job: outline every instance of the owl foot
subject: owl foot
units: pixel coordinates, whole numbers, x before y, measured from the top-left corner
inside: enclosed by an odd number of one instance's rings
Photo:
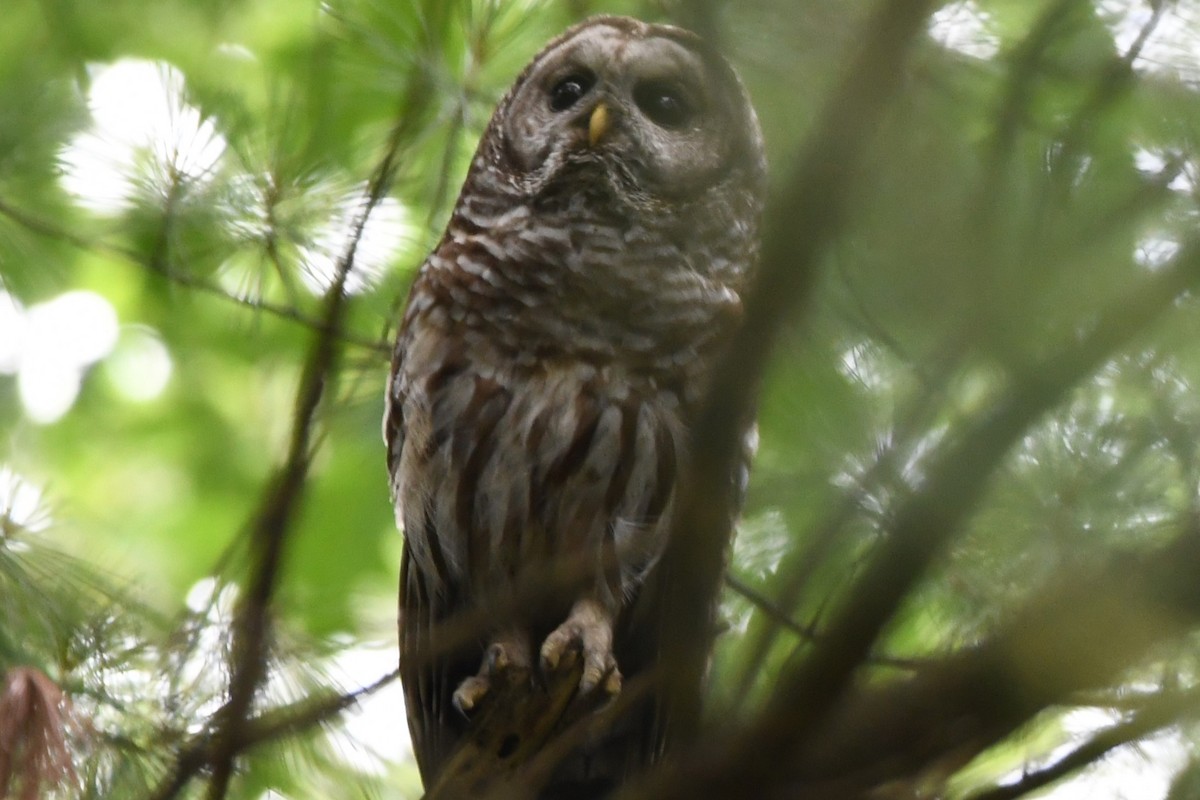
[[[478,673],[462,681],[454,693],[452,699],[454,705],[461,714],[468,715],[476,709],[492,688],[512,679],[522,673],[528,674],[530,667],[530,649],[527,635],[515,632],[493,640],[486,650]]]
[[[596,600],[584,599],[576,603],[567,619],[546,638],[540,650],[540,659],[543,672],[555,671],[563,663],[571,664],[576,653],[582,656],[584,665],[579,687],[581,693],[588,693],[599,687],[609,696],[614,696],[620,692],[622,677],[612,652],[612,615]]]

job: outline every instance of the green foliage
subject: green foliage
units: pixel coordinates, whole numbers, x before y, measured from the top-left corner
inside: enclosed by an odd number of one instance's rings
[[[253,712],[286,716],[371,682],[387,669],[343,675],[339,657],[392,648],[399,543],[388,498],[378,426],[390,335],[409,280],[441,228],[494,102],[541,43],[589,12],[711,22],[756,100],[772,154],[775,197],[804,155],[818,114],[836,95],[872,3],[819,0],[798,7],[772,0],[732,4],[516,0],[15,0],[0,27],[0,671],[34,665],[67,691],[81,725],[73,734],[83,796],[151,797],[212,724],[228,689],[235,613],[257,557],[251,524],[288,452],[301,376],[325,311],[323,299],[385,153],[397,153],[387,192],[360,236],[335,373],[327,376],[307,477],[273,600],[269,676]],[[1195,2],[983,1],[947,4],[902,69],[903,86],[847,186],[847,211],[806,306],[784,329],[760,401],[761,447],[731,570],[745,591],[725,591],[723,612],[730,625],[713,662],[712,717],[746,721],[769,704],[781,676],[823,644],[827,623],[856,592],[904,504],[927,488],[931,466],[1024,381],[1120,309],[1185,253],[1200,220],[1200,6]],[[1188,289],[1043,415],[1036,413],[988,476],[981,498],[887,625],[859,682],[868,687],[919,672],[929,660],[985,645],[1049,589],[1121,558],[1137,564],[1193,531],[1200,483],[1200,314]],[[359,734],[340,708],[264,739],[241,759],[230,797],[419,796],[396,697],[376,760],[345,757]],[[972,796],[1088,736],[1098,724],[1078,725],[1080,709],[1102,707],[1113,721],[1136,715],[1129,694],[1191,690],[1197,677],[1193,638],[1180,636],[1138,653],[1117,677],[1018,720],[948,783],[954,796]],[[39,308],[72,289],[101,295],[119,320],[111,344],[82,362],[78,342],[106,336],[104,325],[34,327]],[[1197,746],[1195,702],[1153,727],[1163,785]],[[58,364],[59,389],[38,399],[36,372]],[[1198,768],[1192,760],[1170,796],[1192,796]],[[79,396],[56,413],[52,404],[78,380]]]

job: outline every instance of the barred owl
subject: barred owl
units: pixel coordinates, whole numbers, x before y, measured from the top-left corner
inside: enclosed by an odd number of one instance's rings
[[[618,17],[596,17],[567,31],[536,55],[500,103],[482,138],[444,236],[419,271],[401,322],[387,394],[385,437],[396,517],[405,534],[400,591],[401,668],[415,753],[426,785],[431,785],[490,689],[505,670],[553,671],[569,651],[583,663],[579,694],[614,695],[626,679],[654,664],[659,616],[646,586],[664,549],[689,444],[689,420],[703,399],[710,370],[741,313],[741,298],[755,261],[765,162],[757,120],[737,76],[723,59],[690,31]],[[624,730],[636,753],[615,766],[597,757],[571,780],[605,786],[656,758],[664,745],[663,730]],[[441,640],[449,620],[501,607],[525,588],[549,582],[557,587],[531,606],[504,613],[465,647]],[[640,727],[662,727],[661,715],[647,713]]]

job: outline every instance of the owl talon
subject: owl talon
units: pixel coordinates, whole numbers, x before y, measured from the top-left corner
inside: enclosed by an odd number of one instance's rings
[[[478,673],[463,680],[453,694],[452,701],[456,709],[465,716],[469,716],[485,698],[492,688],[511,681],[516,674],[529,671],[530,663],[528,641],[524,634],[513,634],[506,638],[493,641],[486,650]]]
[[[464,679],[454,693],[452,700],[456,709],[465,716],[469,716],[484,698],[490,689],[490,681],[483,676],[477,675]]]
[[[575,604],[568,618],[546,638],[539,653],[543,672],[550,672],[573,665],[577,654],[582,656],[584,666],[578,689],[586,695],[600,686],[606,695],[616,695],[621,689],[621,675],[612,652],[612,622],[610,613],[594,600],[582,600]]]
[[[513,665],[514,661],[513,655],[509,651],[502,643],[494,642],[488,648],[485,654],[485,668],[489,675],[497,675],[503,672]]]

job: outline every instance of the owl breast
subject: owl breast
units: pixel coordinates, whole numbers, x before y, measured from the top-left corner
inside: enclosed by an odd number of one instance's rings
[[[434,305],[413,321],[401,383],[407,433],[400,456],[398,491],[404,526],[414,557],[438,591],[465,591],[482,602],[510,588],[525,576],[547,575],[548,566],[580,570],[580,579],[606,588],[616,603],[637,584],[662,551],[683,443],[680,397],[612,363],[601,367],[587,361],[552,360],[531,366],[518,365],[501,347],[455,322],[447,309]]]
[[[504,178],[493,165],[478,157],[442,242],[423,267],[424,303],[441,303],[459,324],[483,335],[508,357],[527,365],[552,359],[580,359],[602,364],[618,361],[631,371],[670,382],[705,361],[717,339],[729,331],[742,308],[729,273],[746,256],[746,246],[740,240],[715,248],[709,225],[717,225],[726,236],[737,227],[707,209],[658,214],[631,204],[595,175],[618,171],[601,162],[591,164],[578,183],[555,181],[520,203],[504,191]],[[410,316],[423,309],[410,306]]]
[[[442,242],[421,269],[405,318],[395,397],[401,404],[406,435],[393,484],[414,558],[435,585],[479,598],[512,586],[526,570],[535,576],[556,565],[585,570],[587,584],[606,589],[615,607],[633,589],[664,548],[678,465],[685,449],[685,418],[702,393],[713,347],[728,331],[741,307],[737,294],[710,274],[711,258],[689,250],[690,239],[665,230],[675,219],[649,225],[603,201],[604,187],[541,195],[523,204],[503,200],[484,163],[476,162],[472,190],[455,211]],[[593,564],[564,563],[586,556]]]

